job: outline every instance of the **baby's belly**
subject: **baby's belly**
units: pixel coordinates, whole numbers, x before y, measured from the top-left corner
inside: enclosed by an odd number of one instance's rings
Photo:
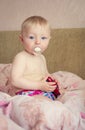
[[[28,80],[34,81],[38,81],[42,80],[45,76],[44,74],[32,74],[28,75],[24,75],[24,79],[25,78]],[[23,89],[17,88],[16,87],[15,93],[16,93],[22,90]]]
[[[45,74],[32,74],[28,75],[24,75],[25,78],[29,80],[39,81],[43,79],[45,76]]]

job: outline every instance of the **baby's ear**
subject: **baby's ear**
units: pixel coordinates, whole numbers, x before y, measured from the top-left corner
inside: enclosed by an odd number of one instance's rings
[[[21,34],[19,36],[20,41],[23,43],[23,38]]]

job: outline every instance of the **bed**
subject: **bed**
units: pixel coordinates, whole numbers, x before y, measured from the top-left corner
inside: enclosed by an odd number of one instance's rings
[[[10,78],[10,73],[13,59],[16,54],[23,49],[20,43],[18,36],[20,32],[18,31],[0,31],[0,130],[54,130],[85,130],[85,59],[85,28],[74,28],[72,29],[53,29],[52,32],[52,37],[50,41],[50,44],[48,48],[44,54],[46,56],[48,69],[51,74],[59,81],[59,87],[65,89],[65,92],[58,97],[55,101],[48,100],[48,99],[40,96],[40,97],[17,96],[15,95],[15,91],[13,86],[11,85]]]

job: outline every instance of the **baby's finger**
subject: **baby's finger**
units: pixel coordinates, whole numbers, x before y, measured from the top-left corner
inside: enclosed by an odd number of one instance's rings
[[[55,85],[56,87],[56,83],[54,82],[49,82],[49,85],[54,87]]]

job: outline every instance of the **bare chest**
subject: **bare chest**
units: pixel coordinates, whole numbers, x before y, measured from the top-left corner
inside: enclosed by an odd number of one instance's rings
[[[46,65],[42,57],[38,56],[37,57],[29,58],[27,58],[27,59],[26,63],[27,61],[25,72],[30,73],[30,74],[33,73],[38,73],[36,74],[40,73],[38,74],[43,73],[45,73],[46,69]]]

